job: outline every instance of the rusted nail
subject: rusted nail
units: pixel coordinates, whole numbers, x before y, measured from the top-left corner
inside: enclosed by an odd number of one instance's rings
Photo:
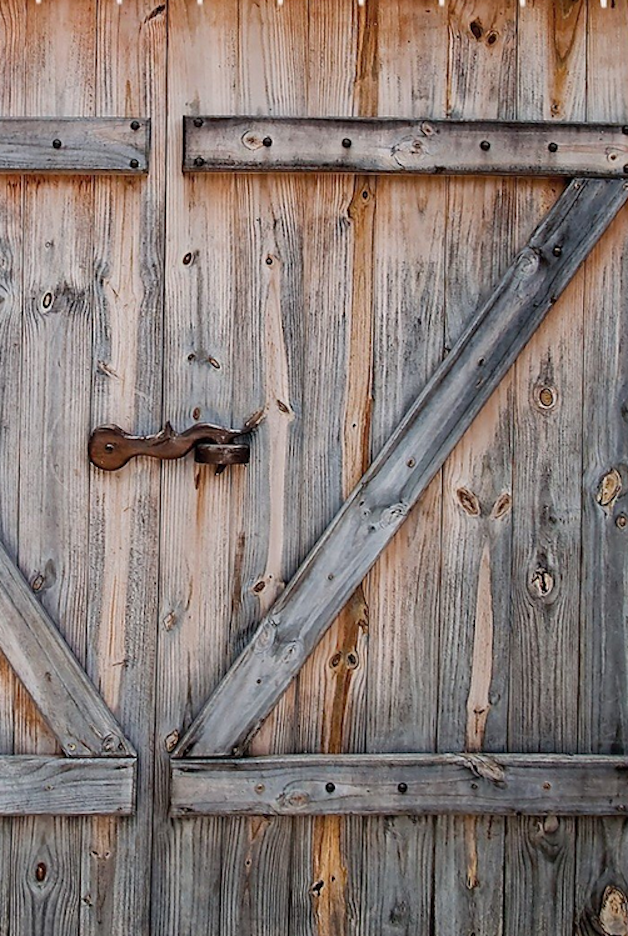
[[[35,876],[37,881],[41,883],[45,880],[47,873],[47,868],[45,862],[39,862],[36,867],[35,872]]]
[[[62,143],[60,139],[53,139],[52,144],[53,148],[58,149],[62,148]]]
[[[557,257],[561,256],[562,254],[562,247],[559,245],[555,245],[552,250],[553,255]]]
[[[558,146],[559,145],[554,142],[550,142],[548,146],[548,150],[553,153],[557,151],[558,150]]]
[[[132,130],[136,131],[140,129],[140,122],[136,120],[133,120],[130,125]]]
[[[135,169],[139,168],[139,161],[135,158],[130,160],[130,168]]]
[[[402,794],[406,793],[408,788],[407,784],[404,782],[400,782],[398,785],[398,792]]]
[[[615,523],[618,528],[623,529],[627,526],[628,522],[628,518],[627,518],[626,514],[622,513],[616,517]]]
[[[342,146],[347,149],[352,147],[352,143],[351,139],[347,138],[344,138],[342,141]]]
[[[194,165],[198,167],[202,167],[203,166],[205,161],[204,161],[203,157],[199,156],[197,156],[194,160]]]
[[[267,136],[262,139],[263,146],[268,148],[271,147],[273,142],[271,137]]]
[[[327,792],[331,794],[335,791],[335,784],[331,782],[328,782],[325,787],[326,791]]]
[[[484,140],[480,142],[480,147],[483,151],[487,151],[490,150],[491,145],[489,141],[485,140]]]
[[[193,122],[195,127],[199,128],[203,125],[203,121],[201,117],[196,117]]]
[[[259,794],[262,794],[265,790],[265,785],[262,783],[257,783],[255,787],[255,792]]]

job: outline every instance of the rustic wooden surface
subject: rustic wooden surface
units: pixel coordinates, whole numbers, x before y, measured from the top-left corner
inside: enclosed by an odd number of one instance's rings
[[[255,118],[185,117],[183,167],[187,172],[226,171],[267,171],[405,173],[495,175],[622,176],[628,153],[628,141],[620,125],[565,125],[545,123],[508,122],[507,112],[498,121],[429,119],[437,110],[430,106],[427,119],[412,121],[389,118],[370,119],[292,118]],[[503,112],[508,110],[507,95],[501,87],[497,107]],[[507,40],[506,49],[513,50],[514,44]]]
[[[4,0],[0,5],[0,100],[3,117],[151,117],[151,172],[134,178],[0,178],[0,361],[0,537],[139,754],[137,818],[5,818],[0,825],[0,933],[294,936],[412,936],[417,933],[517,936],[522,932],[605,934],[628,931],[625,819],[543,816],[311,816],[169,817],[169,755],[361,474],[561,189],[557,182],[352,175],[181,173],[183,116],[190,116],[451,118],[568,121],[626,121],[625,5],[585,0],[496,5],[492,0],[371,0],[330,4],[268,0],[205,1],[93,0]],[[251,744],[253,755],[524,750],[626,755],[626,600],[625,265],[626,219],[622,214],[456,449]],[[251,464],[220,476],[187,460],[162,467],[139,459],[116,476],[89,470],[85,443],[93,426],[113,421],[143,435],[170,420],[179,432],[201,420],[236,423],[261,406],[267,415],[253,443]],[[48,728],[0,659],[0,750],[52,757],[60,753]]]
[[[18,755],[0,755],[0,816],[32,816],[37,815],[78,816],[115,814],[119,816],[133,814],[136,798],[135,782],[137,763],[135,758],[69,758],[56,756]]]
[[[457,342],[392,434],[382,450],[261,624],[250,642],[174,750],[174,756],[197,756],[233,753],[249,739],[302,666],[334,616],[341,609],[397,531],[416,502],[589,253],[628,198],[628,184],[621,180],[574,180],[552,208],[485,302],[481,302]]]
[[[402,755],[397,753],[373,755],[290,755],[221,760],[191,759],[172,763],[171,814],[182,817],[198,814],[308,815],[339,814],[386,815],[533,815],[537,816],[616,815],[628,810],[628,759],[601,755],[559,755],[483,754]]]
[[[1,172],[72,174],[116,173],[131,175],[146,174],[149,163],[150,123],[140,113],[126,119],[116,118],[64,118],[0,118],[0,168]]]

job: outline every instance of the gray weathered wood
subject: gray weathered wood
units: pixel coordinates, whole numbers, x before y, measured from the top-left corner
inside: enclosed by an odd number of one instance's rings
[[[570,185],[510,267],[488,301],[481,305],[472,321],[344,506],[257,630],[253,638],[177,746],[175,755],[231,754],[251,736],[303,664],[336,613],[343,606],[407,516],[411,508],[521,351],[547,312],[628,197],[628,183],[611,180],[576,180]]]
[[[67,816],[90,815],[131,815],[135,808],[135,785],[137,761],[135,757],[101,758],[80,758],[72,759],[61,756],[19,755],[2,755],[0,759],[0,816],[23,816],[46,815]]]
[[[69,757],[133,755],[135,750],[123,736],[119,726],[49,617],[4,549],[0,545],[0,648],[56,736],[64,751]]]
[[[254,758],[172,761],[171,814],[179,817],[210,814],[293,815],[352,814],[373,815],[455,814],[478,815],[622,815],[628,808],[628,758],[608,756],[498,754],[457,754],[305,755]]]
[[[136,175],[147,173],[150,136],[150,121],[142,118],[38,118],[6,118],[0,118],[0,172],[39,173],[43,172],[80,174],[109,173]],[[136,131],[131,126],[138,124]]]
[[[391,118],[336,118],[184,117],[184,171],[282,171],[465,174],[506,174],[580,177],[593,176],[622,177],[628,156],[628,137],[622,133],[622,127],[610,124],[571,124],[508,122],[504,121],[406,120]]]

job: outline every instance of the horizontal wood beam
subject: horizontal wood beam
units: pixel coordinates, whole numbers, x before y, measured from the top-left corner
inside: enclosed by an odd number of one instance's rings
[[[441,754],[387,755],[314,755],[247,758],[236,760],[188,760],[171,762],[171,815],[176,817],[238,814],[261,815],[310,815],[353,814],[367,815],[460,814],[607,816],[625,814],[628,809],[628,758],[599,756]]]
[[[621,177],[628,163],[628,127],[606,124],[521,123],[490,121],[463,121],[342,118],[184,117],[184,171],[289,171],[330,172],[530,175],[580,177]]]
[[[68,757],[92,756],[115,757],[134,755],[133,747],[124,737],[118,724],[55,626],[4,548],[0,544],[0,649],[32,698]]]
[[[212,756],[239,753],[290,683],[331,623],[408,516],[410,510],[500,382],[562,291],[628,197],[628,180],[575,180],[569,185],[488,298],[478,308],[464,332],[273,607],[175,749],[174,756]]]
[[[90,758],[72,759],[61,756],[0,755],[0,816],[61,815],[131,815],[135,808],[136,758]]]
[[[108,173],[139,175],[147,173],[150,136],[150,121],[142,118],[0,118],[0,172],[33,173],[87,174]]]

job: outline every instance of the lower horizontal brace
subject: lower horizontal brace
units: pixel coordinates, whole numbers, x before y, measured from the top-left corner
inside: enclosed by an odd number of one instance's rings
[[[136,757],[118,758],[70,758],[59,756],[3,755],[0,759],[0,816],[61,815],[131,815],[135,809]]]
[[[233,759],[184,759],[171,761],[171,816],[178,817],[205,815],[313,815],[346,814],[373,815],[417,814],[464,815],[541,815],[602,816],[626,814],[628,807],[628,758],[597,755],[463,754],[343,755],[296,755]]]

